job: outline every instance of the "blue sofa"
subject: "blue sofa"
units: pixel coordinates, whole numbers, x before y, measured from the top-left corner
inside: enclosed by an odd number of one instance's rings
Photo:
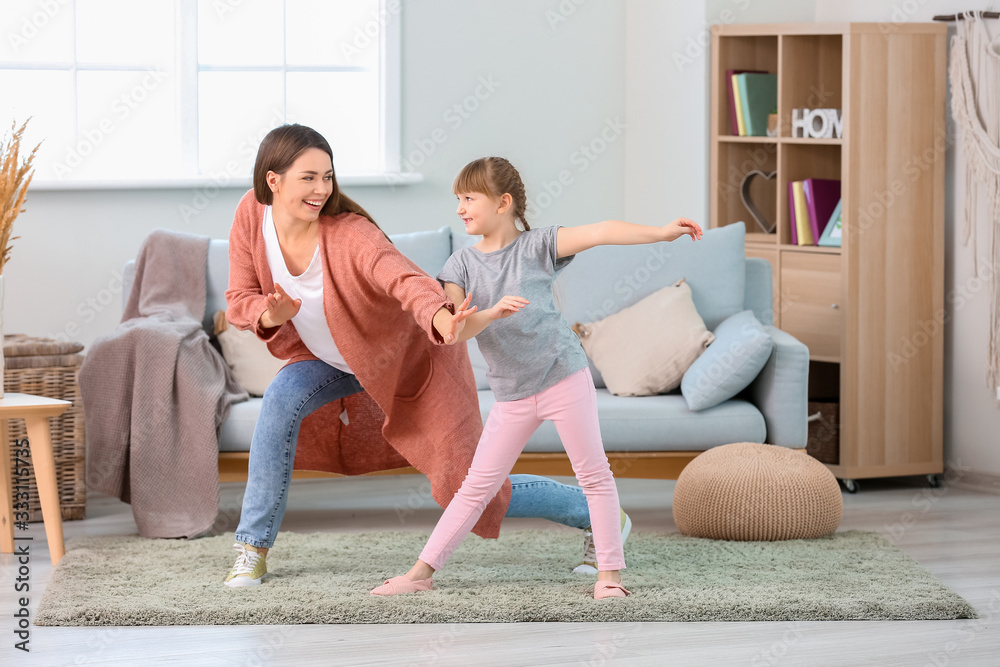
[[[616,475],[673,479],[695,455],[711,447],[734,442],[764,442],[791,448],[805,448],[807,437],[808,348],[790,335],[773,327],[771,266],[765,260],[744,257],[744,223],[708,230],[697,243],[686,237],[672,243],[640,246],[602,246],[579,254],[556,282],[556,298],[569,324],[599,320],[684,277],[691,289],[694,303],[710,331],[727,317],[742,310],[751,309],[773,340],[773,349],[762,371],[744,392],[716,406],[696,412],[689,410],[681,393],[642,397],[623,397],[609,394],[598,371],[593,367],[603,441]],[[220,433],[220,469],[224,471],[223,479],[240,479],[262,398],[233,405]],[[391,236],[398,249],[434,277],[453,250],[478,240],[445,228]],[[547,421],[531,438],[515,471],[545,474],[573,474],[553,425]],[[212,333],[214,313],[227,307],[224,296],[228,279],[228,242],[213,239],[208,252],[207,299],[204,327]],[[473,341],[469,345],[484,421],[495,399],[485,380],[486,364]],[[130,261],[124,270],[125,299],[129,293],[134,267]]]

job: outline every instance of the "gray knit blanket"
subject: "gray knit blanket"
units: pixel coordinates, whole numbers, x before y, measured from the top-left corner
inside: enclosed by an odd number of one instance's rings
[[[87,487],[130,503],[141,537],[192,538],[210,530],[217,517],[219,497],[218,464],[218,433],[232,403],[248,399],[201,326],[206,303],[207,237],[156,229],[145,240],[137,257],[135,277],[122,320],[113,332],[94,341],[80,369],[79,384],[84,406],[87,441]]]

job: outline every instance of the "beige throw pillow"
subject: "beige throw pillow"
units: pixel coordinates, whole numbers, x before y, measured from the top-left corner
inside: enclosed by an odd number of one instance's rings
[[[252,331],[237,329],[229,325],[225,318],[225,311],[218,311],[214,321],[215,334],[219,342],[224,359],[232,370],[234,377],[241,386],[252,396],[262,396],[267,387],[281,368],[285,365],[285,361],[273,357],[266,346]]]
[[[641,396],[665,393],[679,386],[686,370],[702,353],[715,338],[713,333],[708,331],[692,300],[690,288],[683,280],[661,289],[637,303],[597,322],[586,324],[576,324],[573,328],[579,337],[586,352],[603,377],[607,387],[612,394],[623,396]]]

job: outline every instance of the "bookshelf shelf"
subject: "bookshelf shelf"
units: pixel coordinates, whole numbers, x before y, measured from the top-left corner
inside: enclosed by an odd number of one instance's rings
[[[843,142],[842,138],[836,138],[822,139],[810,138],[788,137],[778,137],[778,143],[786,144],[805,145],[831,145],[840,146]]]
[[[744,136],[724,135],[719,137],[719,142],[734,143],[748,143],[775,144],[779,143],[779,139],[775,137],[757,136]]]
[[[746,254],[769,260],[773,270],[775,324],[809,346],[811,363],[810,398],[840,401],[839,463],[829,466],[836,476],[847,479],[942,473],[943,469],[943,342],[941,336],[917,336],[921,322],[933,321],[944,306],[944,159],[940,159],[916,178],[905,167],[913,155],[934,154],[934,139],[945,130],[946,25],[914,22],[897,31],[873,23],[822,23],[717,25],[712,27],[710,175],[711,228],[743,221],[747,224]],[[792,245],[787,184],[809,178],[841,180],[843,243],[841,247]],[[760,70],[778,74],[778,137],[732,137],[725,70]],[[841,108],[843,137],[834,139],[792,138],[791,117],[794,108]],[[761,234],[739,196],[740,183],[751,170],[776,174],[760,192],[773,199],[775,233]],[[888,206],[885,193],[894,193]],[[910,344],[916,335],[923,344]]]

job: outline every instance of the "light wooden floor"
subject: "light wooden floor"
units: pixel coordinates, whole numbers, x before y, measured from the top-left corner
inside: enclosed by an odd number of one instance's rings
[[[902,622],[538,624],[263,626],[212,626],[133,628],[31,628],[29,655],[14,649],[13,618],[18,595],[13,591],[18,569],[9,555],[0,556],[0,665],[146,665],[150,664],[219,665],[589,665],[599,666],[672,665],[913,665],[917,666],[1000,665],[1000,497],[958,487],[927,489],[914,480],[866,481],[859,495],[845,495],[845,511],[841,529],[875,530],[892,537],[899,546],[980,610],[981,620]],[[427,499],[419,476],[295,481],[283,530],[354,532],[375,529],[430,530],[440,511]],[[670,511],[674,482],[624,479],[618,481],[623,506],[630,512],[637,530],[675,530]],[[90,499],[86,520],[65,523],[65,537],[137,533],[128,505],[99,495]],[[51,573],[41,524],[31,524],[30,607],[32,615]],[[219,529],[235,530],[243,484],[223,484]],[[544,527],[545,521],[514,519],[509,526]],[[416,507],[401,518],[398,509]]]

